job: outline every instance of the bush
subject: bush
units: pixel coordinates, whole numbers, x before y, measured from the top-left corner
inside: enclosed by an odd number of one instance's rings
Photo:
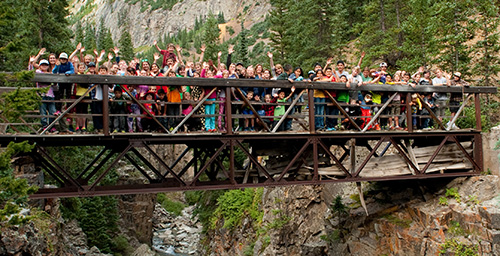
[[[211,219],[211,227],[215,228],[217,224],[220,220],[224,222],[223,228],[232,229],[240,225],[242,219],[248,215],[259,223],[262,222],[263,212],[259,211],[259,205],[261,201],[263,190],[262,188],[252,189],[248,188],[244,190],[231,190],[226,192],[217,199],[217,207]]]
[[[178,216],[182,214],[182,210],[187,206],[181,202],[171,200],[171,199],[167,197],[165,193],[159,193],[157,196],[157,201],[161,204],[164,209],[173,214],[176,216]]]

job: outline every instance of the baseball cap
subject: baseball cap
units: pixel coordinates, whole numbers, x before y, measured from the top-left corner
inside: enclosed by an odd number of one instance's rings
[[[64,52],[59,55],[59,59],[68,59],[68,57],[67,53]]]
[[[49,63],[46,59],[42,59],[39,63],[39,65],[43,65],[44,64],[49,65]]]
[[[311,70],[309,72],[308,70],[308,75],[315,74],[315,71]]]
[[[96,64],[93,62],[89,62],[88,67],[96,67]]]
[[[457,71],[458,72],[456,72],[452,75],[456,76],[460,78],[461,77],[461,73]]]
[[[380,65],[380,67],[385,67],[383,66],[387,67],[387,63],[386,62],[382,62]]]

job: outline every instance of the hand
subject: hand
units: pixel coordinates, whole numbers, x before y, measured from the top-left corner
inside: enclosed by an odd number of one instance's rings
[[[46,48],[41,48],[39,52],[38,51],[38,56],[40,56],[44,54],[46,50]]]
[[[56,63],[57,66],[61,64],[59,60],[57,60]]]
[[[116,54],[114,55],[118,55],[118,52],[121,50],[116,46],[113,46],[115,47],[111,50]]]
[[[108,60],[112,60],[113,58],[113,57],[112,53],[108,53]]]
[[[85,51],[85,47],[82,46],[82,48],[80,50],[81,53]]]
[[[220,50],[217,55],[219,59],[222,55],[222,52]]]
[[[205,52],[206,48],[206,46],[207,45],[203,44],[200,49],[202,51],[200,52]]]
[[[361,58],[364,58],[366,55],[367,54],[363,51],[361,54]]]
[[[160,58],[160,54],[158,53],[154,53],[154,55],[153,56],[155,61],[156,61]]]
[[[424,70],[424,66],[421,66],[421,68],[420,66],[418,70],[421,74]]]
[[[294,92],[296,88],[294,87],[296,86],[292,86],[291,91]]]
[[[157,44],[157,40],[154,40],[153,44],[156,46]]]
[[[267,56],[272,59],[273,58],[273,54],[271,52],[267,52]]]
[[[34,63],[36,61],[36,57],[34,56],[30,56],[29,61],[29,63]]]
[[[140,63],[140,60],[136,57],[135,57],[132,59],[136,62],[134,63]]]
[[[327,63],[327,66],[332,63],[333,57],[329,57],[327,60],[326,65]]]
[[[82,46],[81,42],[79,42],[76,47],[76,50],[80,50],[82,47]]]
[[[105,50],[101,50],[100,55],[101,60],[102,58],[105,54]]]
[[[93,52],[96,57],[99,55],[97,50],[95,49],[94,48]]]
[[[175,48],[177,52],[180,52],[182,49],[180,45],[176,45]]]
[[[228,49],[228,54],[232,54],[234,51],[234,46],[232,45],[230,45]]]

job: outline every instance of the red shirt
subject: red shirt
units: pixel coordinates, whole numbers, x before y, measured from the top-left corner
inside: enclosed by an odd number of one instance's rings
[[[167,50],[162,50],[159,52],[163,55],[162,68],[163,68],[167,65],[167,61],[169,58],[173,58],[175,62],[176,58],[176,55],[174,53],[170,52]]]

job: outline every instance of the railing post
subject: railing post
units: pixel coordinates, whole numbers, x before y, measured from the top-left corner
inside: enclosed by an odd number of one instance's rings
[[[314,105],[314,90],[312,89],[308,89],[308,98],[309,116],[309,129],[310,133],[315,133],[315,124]]]
[[[226,90],[225,107],[225,121],[226,131],[228,135],[232,135],[233,134],[232,121],[233,121],[232,116],[232,98],[231,87],[226,87],[225,90]],[[233,146],[234,145],[231,145],[231,151]]]
[[[474,95],[475,105],[475,109],[476,125],[476,129],[477,131],[481,131],[482,130],[481,115],[480,98],[478,93],[475,93]]]
[[[406,93],[406,110],[407,128],[408,132],[413,132],[413,122],[411,110],[411,104],[410,106],[411,100],[411,93],[407,92],[409,93]]]
[[[110,135],[109,126],[109,98],[108,91],[109,93],[109,88],[108,84],[104,84],[102,89],[103,91],[103,97],[102,104],[103,104],[102,108],[103,128],[103,132],[105,136],[109,136]]]

